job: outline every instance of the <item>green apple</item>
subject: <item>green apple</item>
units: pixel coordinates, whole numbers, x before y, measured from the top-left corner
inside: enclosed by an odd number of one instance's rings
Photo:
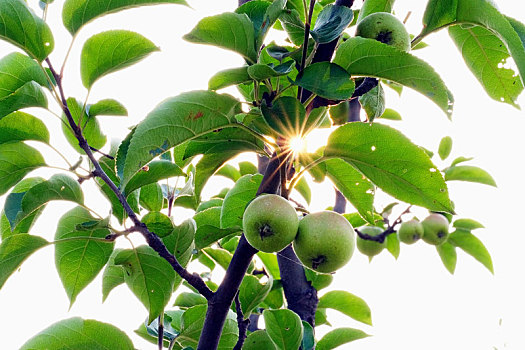
[[[402,22],[397,19],[396,17],[389,13],[385,12],[376,12],[367,16],[357,25],[356,32],[356,36],[374,39],[397,48],[398,49],[406,52],[410,50],[411,41],[410,36]]]
[[[425,242],[434,245],[439,245],[443,243],[447,240],[449,232],[449,223],[446,217],[440,214],[432,213],[421,222],[424,230],[424,234],[422,238]]]
[[[416,242],[423,237],[424,233],[424,229],[421,223],[417,219],[412,219],[412,220],[401,223],[399,230],[397,231],[398,237],[400,241],[406,244],[412,244]]]
[[[324,273],[332,273],[346,264],[350,259],[355,248],[355,234],[352,225],[341,215],[332,211],[321,211],[323,212],[311,213],[300,220],[297,236],[293,242],[293,247],[297,256],[303,265],[317,272]]]
[[[376,241],[362,239],[359,235],[357,238],[357,247],[360,252],[369,257],[372,257],[379,254],[386,246],[386,241],[381,243]],[[359,228],[358,227],[358,231],[362,233],[370,236],[375,237],[383,233],[384,230],[380,227],[374,226],[363,226]]]
[[[297,233],[299,221],[297,214],[293,206],[287,200],[280,196],[272,194],[266,194],[255,198],[246,208],[243,217],[243,228],[246,239],[254,248],[267,253],[277,252],[283,249],[293,241]]]

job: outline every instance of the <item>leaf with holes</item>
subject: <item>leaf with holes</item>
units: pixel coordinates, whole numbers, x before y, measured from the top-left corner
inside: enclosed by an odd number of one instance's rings
[[[3,240],[0,245],[0,288],[2,287],[10,275],[17,270],[24,261],[33,253],[37,250],[49,244],[44,238],[38,236],[34,236],[24,233],[14,235]]]
[[[65,242],[57,242],[55,246],[55,262],[58,273],[70,302],[70,308],[75,301],[78,294],[95,278],[105,265],[113,251],[114,243],[101,241],[92,240],[89,238],[104,238],[111,232],[106,228],[98,228],[78,230],[77,225],[88,222],[97,221],[86,209],[79,207],[75,207],[62,216],[58,223],[55,237],[55,241],[73,239]]]
[[[124,266],[125,272],[125,279],[126,283],[131,290],[143,304],[149,312],[148,325],[155,318],[161,314],[170,299],[176,274],[171,265],[149,246],[142,245],[134,249],[129,249],[121,251],[115,258],[115,264]]]
[[[523,85],[519,75],[512,69],[505,66],[506,61],[511,57],[507,48],[500,38],[490,30],[480,26],[476,26],[464,28],[460,25],[456,25],[448,28],[449,34],[460,51],[468,67],[483,87],[489,96],[498,101],[507,103],[517,107],[517,99],[523,90]]]
[[[453,213],[446,184],[442,176],[423,149],[414,144],[397,130],[381,124],[350,123],[336,129],[330,136],[323,155],[329,157],[339,157],[346,161],[366,176],[377,186],[387,193],[398,199],[411,204],[422,206],[434,211],[443,211]]]
[[[136,349],[127,335],[119,329],[109,324],[93,320],[86,320],[76,317],[57,322],[39,333],[26,342],[19,350],[48,349],[79,349],[102,350],[108,349],[117,350],[131,350]]]
[[[83,84],[86,88],[90,89],[96,80],[107,74],[117,71],[133,64],[143,59],[153,52],[160,50],[153,43],[138,33],[124,30],[111,30],[94,35],[87,40],[82,48],[80,69]]]
[[[417,57],[372,39],[357,37],[349,39],[339,46],[333,62],[339,65],[355,76],[367,76],[390,80],[413,89],[421,93],[430,99],[435,103],[450,117],[452,111],[453,99],[451,94],[440,77],[430,65]]]
[[[41,62],[51,53],[54,47],[54,41],[52,33],[50,29],[46,23],[30,9],[26,1],[14,0],[2,0],[0,3],[0,38],[18,46],[34,58]]]
[[[71,34],[73,35],[84,25],[92,20],[104,15],[121,11],[127,9],[146,5],[167,4],[178,4],[187,5],[186,0],[165,0],[161,1],[155,0],[123,0],[104,2],[97,0],[65,0],[62,12],[62,18],[64,25]]]

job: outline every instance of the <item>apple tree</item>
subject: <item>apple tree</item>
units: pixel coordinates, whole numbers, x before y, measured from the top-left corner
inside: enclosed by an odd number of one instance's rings
[[[483,226],[475,220],[456,215],[447,187],[448,181],[469,181],[495,186],[494,178],[463,156],[450,161],[444,169],[438,169],[431,158],[448,159],[453,141],[445,136],[435,153],[415,144],[385,120],[400,120],[398,112],[386,107],[384,89],[414,89],[451,117],[454,101],[446,83],[430,65],[418,57],[416,50],[425,50],[425,37],[446,29],[468,67],[491,98],[517,107],[516,99],[522,91],[525,72],[525,25],[503,14],[488,0],[428,0],[420,33],[411,36],[395,13],[394,0],[366,0],[362,5],[352,0],[240,0],[238,8],[203,19],[183,37],[189,42],[234,51],[244,59],[244,65],[223,70],[210,77],[208,90],[186,92],[160,102],[120,143],[109,146],[99,115],[128,115],[125,106],[110,97],[95,102],[69,95],[63,84],[63,76],[74,73],[53,61],[53,26],[45,22],[47,11],[61,11],[63,24],[73,38],[94,19],[134,7],[159,4],[189,6],[185,0],[66,0],[62,3],[40,0],[40,8],[32,8],[25,0],[0,0],[0,38],[17,47],[0,58],[0,195],[6,195],[1,217],[0,286],[38,249],[55,249],[56,269],[71,303],[101,273],[104,299],[116,287],[124,283],[145,307],[145,321],[135,331],[161,349],[330,349],[369,336],[357,328],[335,328],[322,337],[316,337],[315,326],[328,323],[326,309],[335,309],[364,324],[371,324],[371,311],[364,300],[346,290],[330,290],[333,274],[355,254],[376,255],[387,251],[397,258],[402,243],[411,244],[420,239],[434,246],[445,267],[453,274],[460,248],[492,271],[492,260],[486,248],[473,232]],[[79,63],[83,87],[90,92],[104,76],[136,63],[159,49],[140,33],[115,29],[95,34],[84,41]],[[27,341],[21,349],[87,348],[92,349],[135,349],[129,336],[112,324],[72,317],[55,323]],[[22,111],[31,107],[31,111],[50,111],[60,119],[64,136],[80,156],[79,160],[62,157],[67,166],[47,163],[35,142],[60,154],[39,114]],[[76,206],[61,215],[53,241],[37,235],[30,230],[50,201],[70,201]],[[308,204],[319,194],[311,192],[305,173],[318,182],[330,181],[337,191],[335,204],[325,212],[309,213]],[[332,130],[326,145],[314,152],[300,151],[295,143],[319,127]],[[85,204],[84,183],[96,183],[99,200],[109,202],[112,211],[101,217]],[[225,176],[233,181],[233,186],[205,199],[201,194],[214,176]],[[172,211],[178,206],[192,210],[192,217],[175,226]],[[234,167],[229,161],[246,152],[257,154],[257,163],[243,162]],[[379,190],[393,199],[381,207],[373,200]],[[36,176],[32,172],[45,167],[57,170],[48,178]],[[413,218],[413,208],[429,210],[428,218]],[[221,282],[212,278],[216,265],[226,270]],[[146,244],[134,246],[130,233],[141,234]],[[221,88],[237,86],[237,96],[221,93]],[[283,42],[272,41],[272,32],[287,36]],[[129,241],[127,248],[115,248],[115,241]],[[501,65],[512,58],[515,69]]]

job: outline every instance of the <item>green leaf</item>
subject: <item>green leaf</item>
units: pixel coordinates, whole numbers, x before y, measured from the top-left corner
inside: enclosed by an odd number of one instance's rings
[[[233,227],[221,228],[221,207],[212,207],[195,214],[194,219],[197,225],[197,229],[195,237],[196,248],[199,249],[206,247],[220,239],[229,235],[232,233],[238,232],[242,229],[238,226]]]
[[[454,274],[456,266],[457,260],[457,254],[456,249],[453,245],[448,242],[444,242],[443,244],[436,246],[437,251],[445,268],[452,274]]]
[[[252,275],[246,275],[243,280],[240,286],[239,291],[239,299],[241,304],[241,308],[245,319],[249,317],[250,313],[264,300],[270,291],[272,287],[273,283],[273,279],[270,277],[268,281],[265,284],[261,284],[258,278]]]
[[[524,46],[525,46],[525,24],[524,24],[520,22],[515,19],[508,16],[504,16],[511,25],[518,35]]]
[[[307,279],[316,290],[318,291],[329,286],[332,282],[333,280],[333,276],[329,274],[324,274],[318,273],[310,269],[305,269],[305,275]]]
[[[288,96],[283,96],[273,101],[273,105],[269,108],[264,102],[261,108],[264,118],[269,126],[271,127],[277,136],[288,138],[304,135],[310,131],[315,121],[311,118],[307,118],[305,109],[301,102],[294,97]]]
[[[319,300],[318,308],[330,308],[339,311],[348,316],[360,322],[370,325],[372,325],[371,314],[370,309],[364,300],[346,291],[330,291],[322,296]]]
[[[246,161],[241,161],[243,162],[239,162],[238,167],[239,165],[239,171],[241,175],[241,176],[249,174],[256,174],[258,173],[258,169],[256,165],[255,166],[252,162]]]
[[[257,53],[255,49],[255,34],[252,22],[246,14],[240,14],[228,12],[209,17],[203,18],[192,31],[182,38],[190,42],[217,46],[225,49],[234,51],[242,55],[248,62],[253,64],[257,62]]]
[[[397,235],[395,234],[391,234],[387,236],[386,242],[386,246],[387,250],[393,255],[396,260],[399,256],[400,252],[400,243]]]
[[[88,105],[87,109],[87,113],[90,117],[94,117],[99,115],[122,116],[127,116],[128,112],[126,108],[119,102],[113,99],[103,99],[91,105]]]
[[[400,113],[392,109],[388,108],[386,108],[380,118],[384,119],[393,120],[402,120]]]
[[[143,169],[138,172],[130,179],[126,185],[122,190],[124,194],[128,194],[141,187],[152,183],[156,183],[157,181],[174,177],[182,176],[186,175],[180,167],[170,161],[164,160],[156,160],[149,163],[147,168]]]
[[[353,12],[349,7],[334,5],[326,5],[318,16],[313,29],[311,30],[311,34],[315,41],[320,44],[331,42],[340,36],[347,27],[349,26],[353,19]]]
[[[338,128],[330,135],[324,155],[330,157],[334,156],[342,158],[361,172],[375,184],[387,193],[398,199],[411,204],[422,206],[434,211],[440,211],[453,212],[446,184],[441,174],[424,151],[399,132],[387,126],[375,123],[370,125],[366,123],[349,123]]]
[[[170,218],[166,215],[160,212],[150,212],[142,217],[142,222],[147,226],[149,230],[155,234],[160,237],[164,237],[172,233],[174,227],[172,222]]]
[[[286,0],[278,0],[271,3],[267,1],[250,1],[237,8],[235,12],[238,13],[244,13],[249,17],[253,24],[256,40],[255,44],[257,49],[260,48],[268,31],[279,17],[286,4]]]
[[[86,238],[64,242],[57,242],[55,248],[55,262],[58,273],[70,302],[70,308],[78,295],[98,274],[106,264],[113,250],[114,242],[105,242],[90,240],[90,238],[103,238],[110,234],[109,230],[105,228],[98,228],[78,230],[77,225],[97,220],[87,210],[81,207],[75,207],[62,216],[58,223],[55,238],[56,241],[75,237]]]
[[[4,194],[26,176],[30,172],[42,166],[46,165],[43,157],[38,151],[22,142],[15,142],[0,144],[0,195]]]
[[[94,35],[87,40],[82,48],[80,69],[83,84],[86,88],[90,89],[96,80],[107,74],[117,71],[133,64],[143,59],[153,52],[160,50],[153,43],[138,33],[124,30],[110,30]]]
[[[48,244],[46,240],[38,236],[34,236],[24,233],[11,236],[3,240],[0,245],[0,288],[2,287],[10,275],[17,270],[20,266],[32,253]]]
[[[294,9],[288,12],[284,12],[279,19],[282,26],[286,31],[292,43],[298,46],[302,45],[304,40],[304,29],[305,31],[303,20],[301,20],[300,12]]]
[[[31,107],[38,107],[47,108],[48,104],[46,97],[41,86],[34,81],[30,81],[23,85],[13,93],[5,97],[0,100],[0,119],[9,114],[20,109]]]
[[[472,166],[453,166],[445,169],[445,181],[452,181],[456,180],[461,181],[475,182],[492,186],[497,187],[495,182],[491,175],[484,170],[478,167]]]
[[[246,338],[242,348],[244,350],[277,350],[274,344],[266,331],[267,330],[258,330],[249,334]]]
[[[330,350],[353,341],[365,338],[369,336],[369,335],[362,331],[357,329],[349,328],[336,328],[329,332],[324,335],[318,342],[316,348],[318,350]]]
[[[326,62],[319,62],[308,66],[298,75],[295,84],[324,98],[335,100],[345,100],[351,97],[355,89],[355,84],[347,71],[334,63]]]
[[[358,23],[364,18],[369,15],[376,12],[386,12],[391,13],[395,0],[368,0],[363,3],[363,5],[360,10],[359,14]]]
[[[22,233],[28,233],[32,227],[35,222],[43,211],[44,207],[41,208],[30,215],[20,222],[14,230],[12,230],[9,222],[3,209],[0,215],[0,236],[1,240],[5,240],[10,236]],[[37,184],[46,180],[38,176],[32,178],[26,178],[21,181],[12,189],[11,193],[8,197],[12,195],[16,197],[17,194],[25,192],[32,187]]]
[[[166,0],[162,1],[148,0],[125,0],[109,1],[87,0],[66,0],[63,7],[62,16],[63,22],[68,31],[73,35],[84,25],[97,17],[127,9],[145,5],[168,4],[178,4],[187,5],[186,0]]]
[[[31,56],[41,62],[51,53],[54,47],[54,41],[52,33],[47,24],[29,8],[28,4],[24,1],[16,0],[2,0],[0,3],[0,12],[2,15],[0,18],[0,38],[9,42],[21,48]]]
[[[176,306],[182,308],[189,308],[198,305],[208,304],[206,298],[199,294],[191,292],[184,292],[180,294],[179,294],[176,299],[173,306]]]
[[[374,223],[374,210],[373,206],[375,190],[374,185],[369,181],[349,163],[341,159],[330,159],[324,162],[326,169],[326,175],[334,184],[337,188],[344,196],[359,212],[362,217],[369,223]]]
[[[369,91],[363,95],[359,97],[359,101],[367,116],[367,121],[372,122],[377,118],[381,117],[385,111],[385,95],[384,90],[380,84],[379,84],[373,88]]]
[[[240,84],[251,80],[250,76],[248,73],[248,66],[243,66],[245,67],[234,68],[223,70],[217,73],[209,80],[208,85],[208,90],[218,90],[229,86],[234,85]]]
[[[207,247],[209,248],[205,248],[201,251],[204,251],[208,257],[209,257],[219,264],[226,271],[231,261],[233,255],[231,253],[224,249],[216,248],[211,248]]]
[[[444,160],[450,155],[452,148],[452,146],[453,142],[451,137],[450,136],[446,136],[441,139],[438,150],[438,153],[441,159]]]
[[[175,226],[171,234],[161,238],[166,247],[177,259],[182,266],[186,267],[190,260],[194,249],[194,240],[196,229],[196,225],[193,219],[187,219],[179,225]],[[177,280],[181,277],[177,275]]]
[[[79,349],[102,350],[110,349],[115,350],[131,350],[136,349],[127,335],[119,329],[112,325],[94,320],[86,320],[76,317],[60,321],[47,328],[26,342],[19,350],[50,349]]]
[[[525,48],[520,37],[514,28],[504,15],[499,12],[491,1],[481,0],[430,0],[427,5],[423,19],[423,23],[424,27],[419,37],[423,36],[447,26],[464,23],[470,25],[475,25],[482,26],[498,36],[505,45],[516,64],[521,77],[522,83],[525,78]]]
[[[241,177],[239,170],[232,165],[228,164],[224,164],[215,174],[220,175],[225,177],[235,182]]]
[[[154,109],[136,128],[130,141],[123,169],[123,186],[138,171],[155,157],[188,140],[194,139],[207,133],[233,123],[235,112],[238,106],[238,101],[229,95],[220,95],[210,91],[192,91],[166,100]]]
[[[255,198],[258,189],[263,177],[260,173],[255,175],[245,175],[241,177],[227,194],[224,199],[220,214],[220,228],[227,228],[237,226],[242,227],[242,220],[245,209],[249,202]]]
[[[490,254],[486,248],[483,244],[478,238],[468,231],[465,231],[461,229],[457,229],[448,238],[447,242],[450,242],[453,246],[461,248],[465,252],[473,257],[486,267],[494,275],[494,270],[492,260]]]
[[[140,205],[149,211],[159,211],[163,209],[164,198],[163,193],[161,187],[158,183],[150,183],[152,184],[145,185],[140,189],[140,193],[139,200]]]
[[[120,265],[115,265],[115,257],[124,249],[116,248],[111,254],[106,267],[104,270],[102,277],[102,290],[103,302],[106,300],[112,290],[116,287],[120,285],[125,283],[125,272],[124,268]]]
[[[312,203],[311,202],[311,190],[305,177],[301,177],[294,187],[294,189],[298,191],[308,204]]]
[[[303,337],[301,345],[301,349],[306,350],[314,350],[316,343],[315,345],[314,331],[312,326],[307,322],[303,320],[302,322],[303,328]]]
[[[458,219],[453,222],[453,227],[470,231],[475,229],[484,228],[484,226],[480,223],[472,219]]]
[[[250,78],[257,81],[261,81],[275,77],[287,75],[293,70],[295,63],[292,59],[286,62],[276,66],[273,66],[273,64],[256,64],[252,65],[247,68],[247,73],[249,74]]]
[[[303,335],[303,329],[300,317],[292,311],[287,309],[282,309],[278,310],[263,310],[263,316],[265,323],[267,333],[277,348],[284,350],[297,350],[301,344]]]
[[[81,126],[83,130],[82,133],[90,146],[100,150],[106,143],[108,138],[103,134],[100,125],[96,117],[91,117],[87,115],[82,102],[74,98],[67,98],[67,105],[76,124]],[[84,150],[79,146],[79,142],[71,129],[66,125],[70,125],[64,113],[61,118],[66,122],[61,124],[63,132],[68,142],[76,151],[82,155],[85,154]]]
[[[8,142],[18,141],[33,140],[49,143],[49,132],[45,124],[39,119],[29,114],[22,112],[14,112],[0,119],[0,144]]]
[[[422,60],[410,54],[372,39],[358,37],[354,37],[341,44],[337,51],[333,62],[339,65],[355,76],[368,76],[390,80],[413,89],[421,93],[429,98],[441,108],[449,117],[452,112],[453,99],[450,93],[441,79],[431,66]]]
[[[177,339],[177,340],[182,346],[196,348],[201,334],[207,309],[207,305],[197,305],[186,310],[182,316],[181,326],[181,331]],[[238,338],[238,329],[235,314],[230,310],[226,318],[217,349],[220,350],[232,350],[236,343]]]
[[[126,272],[125,277],[126,283],[131,290],[143,304],[149,312],[148,324],[152,322],[154,318],[160,315],[169,301],[172,293],[175,277],[175,272],[170,264],[164,259],[159,256],[153,249],[148,246],[143,245],[133,249],[126,249],[119,253],[115,258],[115,264],[123,266]]]
[[[276,255],[272,253],[267,253],[258,251],[257,256],[259,257],[263,264],[266,270],[274,280],[280,280],[281,276],[280,277],[280,272]]]
[[[490,30],[480,26],[475,26],[467,28],[463,28],[460,26],[453,26],[448,29],[449,34],[460,51],[468,67],[484,88],[490,97],[498,101],[507,103],[517,107],[517,98],[523,90],[523,85],[518,74],[512,69],[505,67],[505,63],[509,59],[510,55],[505,45],[496,34]]]

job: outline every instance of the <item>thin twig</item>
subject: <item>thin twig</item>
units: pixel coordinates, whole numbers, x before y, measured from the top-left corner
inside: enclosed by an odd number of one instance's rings
[[[384,230],[381,234],[374,236],[373,236],[363,233],[357,229],[353,229],[361,239],[368,240],[383,243],[388,235],[392,234],[396,232],[396,226],[402,223],[402,216],[410,212],[410,210],[412,206],[410,205],[406,210],[401,213],[395,221]]]
[[[239,333],[238,340],[236,344],[233,349],[234,350],[241,350],[245,340],[247,336],[246,333],[250,323],[250,319],[249,318],[245,319],[242,311],[240,302],[239,298],[239,294],[238,291],[235,297],[235,307],[237,315],[237,320]]]

